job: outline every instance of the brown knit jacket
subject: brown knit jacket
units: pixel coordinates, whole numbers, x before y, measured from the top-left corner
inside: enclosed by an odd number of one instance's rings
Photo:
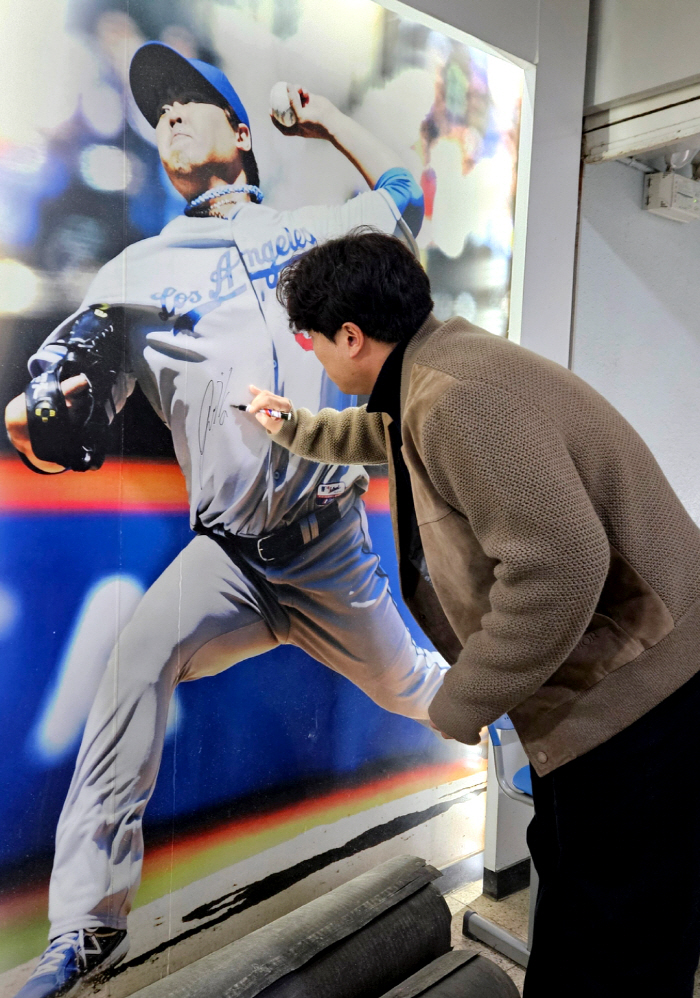
[[[410,343],[403,360],[401,394],[403,453],[410,475],[418,524],[433,591],[424,580],[404,598],[428,636],[453,665],[429,710],[438,728],[464,742],[475,743],[482,727],[508,710],[535,770],[542,775],[599,745],[646,713],[700,670],[700,534],[640,437],[609,403],[569,370],[457,318],[441,324],[431,316]],[[357,408],[313,414],[301,408],[275,439],[298,454],[323,462],[368,464],[390,462],[391,508],[396,536],[397,504],[387,427],[391,417]]]

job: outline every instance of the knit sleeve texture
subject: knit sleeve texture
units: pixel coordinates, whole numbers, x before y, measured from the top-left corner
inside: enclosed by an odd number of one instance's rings
[[[429,477],[445,501],[466,519],[487,556],[495,561],[494,580],[490,589],[490,610],[481,618],[481,629],[471,634],[430,707],[431,719],[442,731],[468,743],[477,743],[481,728],[534,694],[557,670],[581,638],[595,610],[608,570],[610,555],[608,539],[559,430],[550,417],[533,404],[493,384],[458,382],[437,400],[428,413],[421,430],[420,449]]]
[[[309,410],[302,408],[294,410],[294,418],[285,424],[273,439],[297,455],[321,463],[339,464],[380,465],[387,462],[386,438],[381,413],[368,413],[366,405],[359,407],[350,407],[340,411],[327,407],[314,416]]]

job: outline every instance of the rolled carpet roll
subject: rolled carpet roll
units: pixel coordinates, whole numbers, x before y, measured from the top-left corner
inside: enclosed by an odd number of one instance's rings
[[[418,857],[406,856],[392,859],[141,990],[138,998],[274,998],[303,994],[305,998],[361,998],[378,996],[450,947],[450,915],[447,904],[430,883],[442,874]],[[304,974],[305,989],[295,991],[294,974]],[[334,980],[332,990],[317,990]],[[361,940],[354,938],[367,929]],[[279,990],[272,991],[279,981]]]
[[[320,953],[296,971],[285,976],[260,993],[259,998],[381,998],[385,991],[450,949],[451,914],[445,901],[433,885],[429,884],[379,916],[361,929]]]
[[[475,951],[452,951],[440,957],[385,994],[380,998],[519,998],[519,993],[515,984],[497,964]]]

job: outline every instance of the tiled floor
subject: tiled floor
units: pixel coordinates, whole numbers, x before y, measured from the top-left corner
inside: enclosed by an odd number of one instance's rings
[[[444,896],[453,914],[452,927],[452,944],[454,949],[475,949],[482,953],[505,970],[522,993],[525,971],[506,957],[480,942],[465,938],[462,933],[463,914],[467,906],[524,939],[527,934],[528,908],[529,890],[523,890],[500,902],[494,902],[482,894],[482,882],[479,880],[454,890]]]
[[[465,908],[470,908],[523,939],[527,937],[527,930],[529,903],[529,890],[525,889],[499,902],[495,902],[482,894],[482,882],[478,880],[444,895],[453,914],[452,927],[452,944],[455,949],[475,948],[504,969],[512,979],[522,994],[525,971],[506,957],[477,941],[465,938],[462,934],[462,921]],[[693,998],[700,998],[700,969],[696,975]]]

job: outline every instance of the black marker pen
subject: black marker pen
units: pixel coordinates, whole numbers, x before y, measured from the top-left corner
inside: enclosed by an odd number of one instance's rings
[[[293,414],[290,412],[284,412],[272,409],[265,408],[257,411],[265,412],[264,413],[273,418],[289,421],[293,418]],[[250,408],[248,405],[232,404],[232,407],[241,411],[250,412]]]

